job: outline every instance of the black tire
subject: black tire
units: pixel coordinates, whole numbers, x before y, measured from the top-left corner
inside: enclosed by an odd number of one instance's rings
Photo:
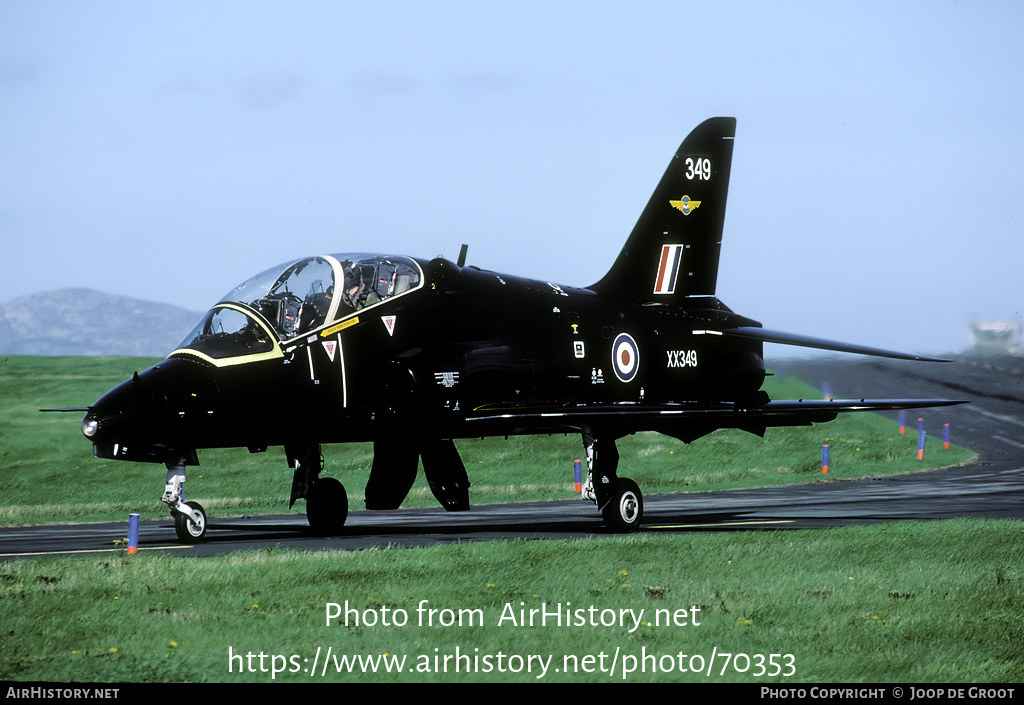
[[[175,530],[179,540],[186,543],[192,543],[204,541],[206,536],[207,528],[207,520],[205,512],[202,506],[196,502],[185,502],[185,505],[189,507],[200,515],[201,519],[200,524],[196,524],[186,515],[176,511],[171,511],[175,522]]]
[[[611,500],[601,512],[606,526],[615,533],[632,533],[638,531],[643,517],[643,498],[638,486],[635,482],[627,478],[618,478]]]
[[[342,484],[334,478],[323,478],[317,480],[311,489],[307,502],[306,510],[308,523],[314,532],[321,535],[332,535],[340,533],[347,519],[348,509],[348,503],[347,494]]]

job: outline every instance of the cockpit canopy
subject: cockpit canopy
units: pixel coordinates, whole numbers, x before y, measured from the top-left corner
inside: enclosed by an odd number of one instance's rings
[[[268,269],[234,288],[207,314],[178,346],[215,359],[271,352],[274,347],[274,337],[279,342],[287,341],[354,314],[358,310],[419,288],[424,280],[418,263],[409,258],[364,254],[342,254],[309,257]]]
[[[265,271],[236,287],[223,297],[221,301],[241,304],[262,315],[271,326],[279,339],[286,340],[323,324],[331,311],[335,290],[335,264],[323,257],[313,257]]]

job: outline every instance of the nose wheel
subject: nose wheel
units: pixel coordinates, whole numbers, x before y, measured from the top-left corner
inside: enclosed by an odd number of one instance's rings
[[[167,482],[162,500],[170,509],[171,515],[174,519],[176,533],[179,540],[186,543],[200,542],[205,539],[207,528],[207,519],[203,507],[197,502],[191,501],[186,503],[183,499],[183,490],[182,486],[186,480],[185,468],[184,464],[168,464]]]
[[[175,529],[178,539],[183,542],[197,542],[205,539],[207,527],[207,521],[204,509],[198,502],[184,502],[184,506],[191,510],[188,515],[177,510],[172,510],[172,515],[175,521]]]

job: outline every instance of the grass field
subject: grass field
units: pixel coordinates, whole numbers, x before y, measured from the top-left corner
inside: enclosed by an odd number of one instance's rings
[[[359,552],[258,550],[209,559],[157,555],[25,559],[0,563],[0,680],[67,682],[432,682],[858,682],[1021,682],[1024,673],[1024,535],[1017,521],[955,520],[807,531],[700,532],[558,541],[505,541]],[[86,405],[150,360],[12,357],[0,360],[0,498],[4,524],[125,518],[130,511],[162,517],[163,467],[96,460],[78,429],[79,415],[38,414],[38,407]],[[850,414],[829,425],[770,431],[764,440],[744,433],[718,432],[687,446],[654,434],[638,434],[619,443],[623,470],[648,493],[832,481],[966,462],[972,454],[963,447],[945,451],[931,438],[924,463],[916,459],[916,434],[898,435],[894,422],[871,414]],[[460,443],[476,502],[570,497],[572,460],[580,454],[579,438],[556,436]],[[189,493],[215,514],[284,512],[291,479],[280,452],[257,455],[227,450],[200,453],[203,465],[189,473]],[[330,475],[343,479],[357,508],[370,461],[368,447],[325,448]],[[814,397],[816,392],[794,379],[771,379],[773,397]],[[821,444],[832,446],[830,475],[821,476]],[[928,428],[941,429],[941,410],[924,410]],[[409,502],[434,502],[418,484]],[[342,615],[326,625],[331,603]]]
[[[812,683],[817,682],[1020,682],[1024,677],[1024,560],[1019,521],[958,520],[809,531],[637,535],[573,541],[518,541],[355,552],[260,550],[213,559],[185,559],[151,553],[112,558],[37,559],[0,564],[0,679],[117,682],[245,681],[249,682],[536,681],[638,682],[648,681]],[[529,610],[585,610],[582,623],[549,621],[529,623]],[[341,615],[327,626],[328,604],[338,604]],[[343,657],[365,659],[345,667]]]

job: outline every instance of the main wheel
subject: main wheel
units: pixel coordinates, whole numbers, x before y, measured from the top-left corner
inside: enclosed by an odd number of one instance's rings
[[[321,478],[316,481],[310,491],[306,506],[307,519],[311,528],[318,534],[325,535],[337,534],[341,531],[347,519],[348,507],[347,494],[342,484],[334,478]]]
[[[619,478],[616,483],[612,499],[605,507],[602,512],[603,519],[608,528],[617,533],[631,533],[639,530],[643,514],[643,498],[638,486],[635,482],[627,478]]]
[[[207,529],[207,521],[204,509],[198,502],[185,502],[185,505],[189,507],[200,516],[199,523],[194,522],[191,517],[180,512],[172,511],[172,515],[175,522],[175,528],[178,539],[183,542],[195,542],[204,541]]]

